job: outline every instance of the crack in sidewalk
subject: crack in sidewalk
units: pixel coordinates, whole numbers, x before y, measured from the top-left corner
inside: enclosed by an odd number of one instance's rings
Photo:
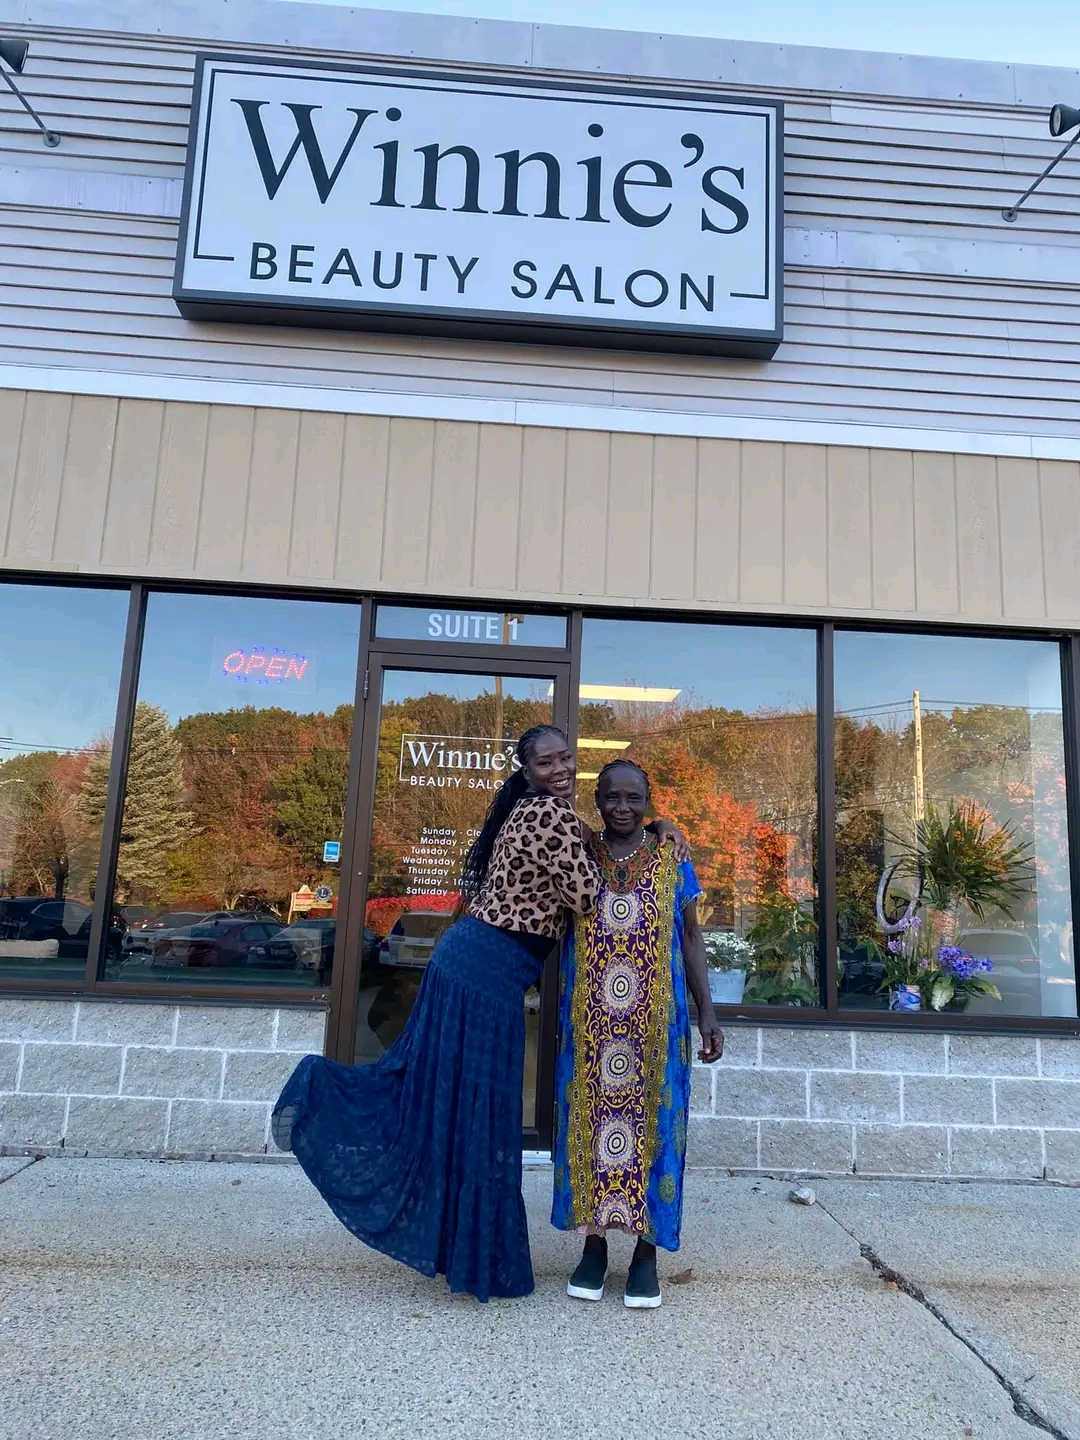
[[[860,1240],[858,1236],[818,1199],[817,1206],[857,1244],[861,1255],[883,1281],[894,1283],[897,1288],[924,1308],[956,1339],[965,1346],[994,1378],[1010,1398],[1015,1414],[1026,1423],[1043,1431],[1058,1440],[1074,1440],[1068,1434],[1031,1406],[1017,1386],[963,1333],[950,1320],[920,1287],[882,1259],[871,1245]]]
[[[22,1174],[44,1157],[35,1155],[26,1157],[26,1163],[20,1166],[7,1175],[0,1176],[0,1186]]]

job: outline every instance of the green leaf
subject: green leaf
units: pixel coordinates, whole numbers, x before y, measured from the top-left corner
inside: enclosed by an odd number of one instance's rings
[[[954,990],[954,982],[949,976],[939,975],[935,979],[931,988],[930,1004],[934,1010],[939,1011],[953,998]]]

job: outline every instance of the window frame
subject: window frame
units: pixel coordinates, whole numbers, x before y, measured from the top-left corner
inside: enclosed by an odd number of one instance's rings
[[[364,715],[371,648],[427,656],[456,654],[465,659],[544,661],[569,657],[571,694],[580,682],[583,621],[588,618],[807,629],[815,633],[817,646],[818,956],[822,1003],[816,1007],[718,1006],[720,1020],[799,1028],[1036,1035],[1080,1035],[1080,1017],[967,1015],[959,1013],[860,1011],[838,1005],[835,824],[834,657],[836,630],[1054,641],[1060,646],[1069,867],[1075,933],[1080,936],[1080,633],[1059,628],[849,617],[646,606],[530,604],[524,597],[427,596],[401,591],[374,592],[323,586],[203,583],[161,578],[69,575],[11,569],[0,583],[39,585],[54,588],[127,590],[129,600],[89,949],[83,978],[7,979],[0,971],[0,997],[58,997],[227,1006],[245,1004],[292,1008],[330,1007],[328,1053],[334,1053],[334,1035],[344,1022],[340,1007],[353,989],[347,972],[356,965],[358,947],[345,940],[328,986],[321,989],[230,985],[207,988],[179,983],[159,986],[103,979],[106,926],[105,901],[112,893],[148,596],[154,592],[332,601],[361,606],[353,728],[347,785],[345,834],[340,919],[348,937],[352,893],[357,887],[358,855],[344,853],[355,846],[362,801]],[[568,617],[567,650],[461,644],[453,641],[390,641],[374,637],[375,605],[403,604],[498,610],[522,606]],[[570,740],[577,742],[577,707],[570,712]],[[1074,968],[1080,983],[1080,943],[1074,943]]]

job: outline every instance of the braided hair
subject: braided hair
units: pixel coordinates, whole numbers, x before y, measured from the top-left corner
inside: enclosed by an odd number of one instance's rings
[[[482,886],[487,874],[494,845],[499,833],[517,802],[525,795],[529,787],[525,769],[538,741],[545,735],[554,734],[567,743],[565,734],[555,725],[543,724],[528,729],[518,740],[515,753],[520,766],[500,787],[488,811],[479,834],[466,854],[461,875],[461,898],[457,913],[462,913],[468,902],[474,898]]]
[[[641,777],[645,785],[646,799],[650,796],[651,784],[648,774],[642,766],[629,758],[619,757],[605,764],[599,772],[596,781],[596,788],[599,789],[601,782],[611,772],[620,767],[625,767],[635,770]]]

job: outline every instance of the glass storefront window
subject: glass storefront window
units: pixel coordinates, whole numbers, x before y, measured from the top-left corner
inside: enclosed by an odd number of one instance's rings
[[[109,938],[106,976],[131,983],[234,984],[320,988],[328,985],[335,954],[340,865],[359,638],[360,607],[341,603],[234,596],[154,593],[148,601],[119,847],[114,905],[128,920],[123,932]]]
[[[981,1016],[1076,1016],[1077,1010],[1068,853],[1060,649],[1056,642],[939,635],[843,633],[835,637],[836,719],[837,891],[840,1005],[850,1009],[937,1008]],[[995,985],[1001,996],[972,992],[964,982],[974,963],[974,974]],[[950,982],[934,993],[938,975]],[[895,930],[906,917],[918,924]]]
[[[507,645],[517,647],[566,648],[567,640],[567,622],[564,616],[528,613],[475,610],[462,607],[379,605],[376,611],[375,633],[377,638],[419,640],[450,646],[471,645]]]
[[[129,596],[124,590],[6,584],[0,587],[0,658],[5,682],[0,690],[0,982],[45,978],[82,979],[87,958]]]
[[[710,959],[710,981],[718,1003],[818,1006],[816,856],[816,636],[812,630],[712,624],[585,619],[583,629],[579,723],[579,809],[595,823],[593,783],[603,764],[623,754],[641,764],[651,777],[654,813],[677,822],[686,834],[704,894],[697,905]]]

